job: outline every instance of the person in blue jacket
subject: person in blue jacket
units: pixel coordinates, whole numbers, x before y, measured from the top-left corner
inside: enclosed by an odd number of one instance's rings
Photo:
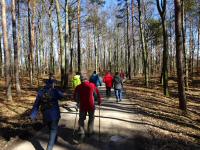
[[[96,86],[97,87],[102,85],[102,80],[96,72],[97,71],[94,71],[89,80],[91,82],[95,84]]]
[[[58,101],[59,100],[63,98],[64,98],[64,94],[60,91],[55,88],[54,87],[55,79],[54,81],[53,77],[51,77],[46,81],[46,85],[40,90],[39,90],[34,104],[32,110],[30,117],[33,121],[36,118],[39,111],[40,109],[41,111],[43,116],[43,120],[45,124],[47,124],[48,127],[50,131],[49,140],[47,147],[47,150],[52,150],[57,137],[58,121],[59,123],[60,115],[60,111]]]

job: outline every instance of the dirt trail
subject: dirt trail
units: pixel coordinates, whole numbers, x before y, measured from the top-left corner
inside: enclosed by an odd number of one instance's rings
[[[134,113],[133,105],[132,101],[124,98],[122,102],[116,103],[115,100],[113,90],[112,93],[112,97],[108,98],[105,97],[105,87],[103,86],[99,88],[103,96],[104,94],[104,99],[103,103],[101,107],[100,116],[100,138],[99,135],[99,109],[97,105],[95,114],[96,118],[95,119],[95,134],[90,137],[86,137],[83,143],[79,144],[75,144],[73,138],[73,131],[76,113],[75,109],[72,107],[76,104],[72,102],[68,102],[68,106],[67,109],[61,107],[62,116],[59,125],[58,136],[58,140],[54,147],[54,150],[96,150],[100,149],[105,150],[135,149],[141,149],[141,144],[137,144],[138,141],[134,141],[135,137],[142,137],[149,138],[144,125],[143,125],[139,115],[135,111]],[[41,150],[45,149],[47,144],[48,138],[48,132],[45,128],[35,135],[32,139],[28,141],[24,141],[20,139],[13,145],[6,150]],[[78,116],[77,114],[76,127],[77,127]],[[87,125],[87,120],[85,121],[86,125]]]

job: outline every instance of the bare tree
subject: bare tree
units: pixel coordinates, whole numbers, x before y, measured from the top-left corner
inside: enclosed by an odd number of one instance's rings
[[[169,96],[168,85],[168,36],[166,26],[166,5],[167,1],[166,0],[162,0],[160,3],[160,0],[156,0],[157,2],[157,8],[161,18],[162,23],[163,37],[163,61],[162,72],[163,88],[164,95]]]
[[[78,56],[78,71],[81,72],[81,54],[80,39],[80,17],[81,13],[80,15],[81,7],[81,5],[80,0],[76,1],[78,2],[78,15],[77,13],[78,16],[77,27],[78,25],[77,30],[77,45],[78,47],[77,46]]]
[[[6,90],[7,96],[7,98],[8,100],[12,100],[11,83],[11,57],[10,48],[8,46],[8,40],[7,25],[6,14],[7,16],[6,9],[6,4],[5,0],[1,0],[2,12],[2,21],[3,37],[3,41],[5,53],[5,68],[6,80],[6,84],[7,92]]]
[[[186,100],[184,84],[183,67],[183,62],[182,64],[183,56],[183,44],[181,30],[181,4],[180,0],[174,0],[175,10],[175,25],[176,43],[176,58],[177,74],[178,82],[179,100],[179,108],[182,110],[186,111],[187,108],[186,104]]]
[[[61,86],[64,87],[64,80],[65,74],[64,76],[65,72],[64,74],[65,70],[65,62],[64,47],[64,39],[62,29],[61,19],[60,8],[58,0],[56,0],[56,9],[57,15],[58,29],[59,35],[60,49],[61,65],[60,70],[61,68]]]
[[[12,23],[13,37],[14,53],[14,61],[15,75],[16,89],[18,96],[21,92],[19,77],[19,70],[18,55],[18,41],[17,34],[16,30],[17,32],[16,23],[16,1],[14,0],[12,0]]]

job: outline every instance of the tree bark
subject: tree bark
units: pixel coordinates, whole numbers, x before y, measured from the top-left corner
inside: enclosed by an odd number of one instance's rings
[[[18,53],[18,44],[19,46],[18,41],[17,34],[16,30],[17,32],[16,23],[16,4],[15,0],[12,0],[12,25],[13,37],[14,53],[14,63],[15,77],[16,87],[17,95],[20,95],[21,91],[20,85],[19,74],[19,68]]]
[[[2,78],[4,76],[4,72],[3,61],[3,51],[1,45],[2,34],[0,32],[0,74]]]
[[[176,43],[176,57],[177,75],[178,82],[179,100],[179,108],[182,110],[186,111],[187,108],[186,104],[186,100],[184,84],[183,67],[182,61],[183,59],[183,44],[181,32],[181,4],[180,0],[174,0],[175,10],[175,25]]]
[[[6,81],[6,86],[7,90],[6,91],[7,96],[7,100],[12,100],[11,83],[11,58],[10,54],[11,56],[10,48],[8,46],[8,37],[7,26],[7,22],[6,17],[7,19],[6,12],[6,4],[5,0],[1,0],[2,12],[2,23],[3,37],[3,41],[5,53],[5,65]]]
[[[168,36],[166,26],[166,2],[167,4],[166,0],[161,1],[161,5],[160,7],[160,2],[159,0],[155,0],[157,1],[157,8],[161,18],[162,23],[163,43],[163,60],[162,75],[163,87],[163,91],[164,95],[169,96],[168,85]]]
[[[64,79],[65,75],[64,77],[65,67],[65,62],[64,47],[64,39],[62,29],[61,21],[60,8],[58,0],[56,0],[56,8],[58,24],[59,39],[60,43],[60,50],[61,64],[61,68],[60,66],[61,72],[61,86],[64,87]]]
[[[69,56],[68,58],[69,54],[69,21],[68,23],[69,19],[69,15],[68,4],[69,6],[68,2],[69,4],[68,0],[65,0],[65,82],[64,87],[68,87],[68,83],[69,69],[69,58],[68,60]]]
[[[29,65],[29,71],[30,85],[32,88],[33,84],[33,54],[32,54],[34,46],[34,26],[33,28],[34,24],[33,18],[34,19],[33,15],[31,19],[31,0],[28,0],[28,27],[29,43],[29,51],[28,55]],[[33,10],[34,12],[34,7]]]
[[[77,46],[78,56],[78,72],[81,72],[81,54],[80,39],[80,13],[81,9],[80,11],[81,7],[80,0],[76,1],[78,2],[78,12],[77,16],[78,14],[77,27],[78,25],[77,30],[77,45],[78,47]]]
[[[185,88],[187,91],[189,87],[188,80],[188,62],[187,53],[186,38],[186,24],[185,15],[184,6],[185,8],[184,0],[182,0],[181,7],[182,5],[181,13],[182,33],[183,37],[182,35],[183,41],[183,45],[184,61],[184,65],[185,81]]]
[[[140,35],[140,38],[142,47],[143,63],[143,71],[145,78],[145,86],[147,87],[149,86],[148,79],[149,81],[148,76],[148,66],[147,57],[148,59],[147,55],[147,51],[145,42],[144,33],[144,32],[141,19],[142,18],[141,14],[142,16],[141,8],[141,4],[140,0],[137,0],[138,4],[139,18]]]

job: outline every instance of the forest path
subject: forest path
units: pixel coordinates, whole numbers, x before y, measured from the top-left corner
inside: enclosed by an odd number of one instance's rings
[[[98,105],[95,114],[95,123],[94,128],[95,134],[90,137],[86,137],[83,143],[79,144],[75,144],[73,139],[73,135],[75,118],[77,113],[73,107],[76,104],[73,102],[69,102],[66,108],[61,107],[61,119],[59,123],[58,136],[58,140],[54,147],[54,150],[120,150],[124,149],[129,150],[133,149],[136,150],[142,148],[141,142],[133,140],[139,137],[152,138],[148,136],[148,135],[144,125],[143,124],[139,115],[135,112],[133,108],[134,104],[131,100],[125,98],[125,95],[121,102],[117,103],[114,97],[114,92],[112,89],[112,97],[109,98],[105,97],[105,86],[101,86],[99,89],[104,98],[101,108],[100,113],[100,139],[99,136],[99,109]],[[31,139],[28,141],[19,140],[8,150],[45,150],[48,140],[48,132],[46,127],[39,132]],[[76,125],[76,129],[78,126],[77,122],[78,120],[78,116],[77,114]],[[87,119],[85,122],[87,126]]]

